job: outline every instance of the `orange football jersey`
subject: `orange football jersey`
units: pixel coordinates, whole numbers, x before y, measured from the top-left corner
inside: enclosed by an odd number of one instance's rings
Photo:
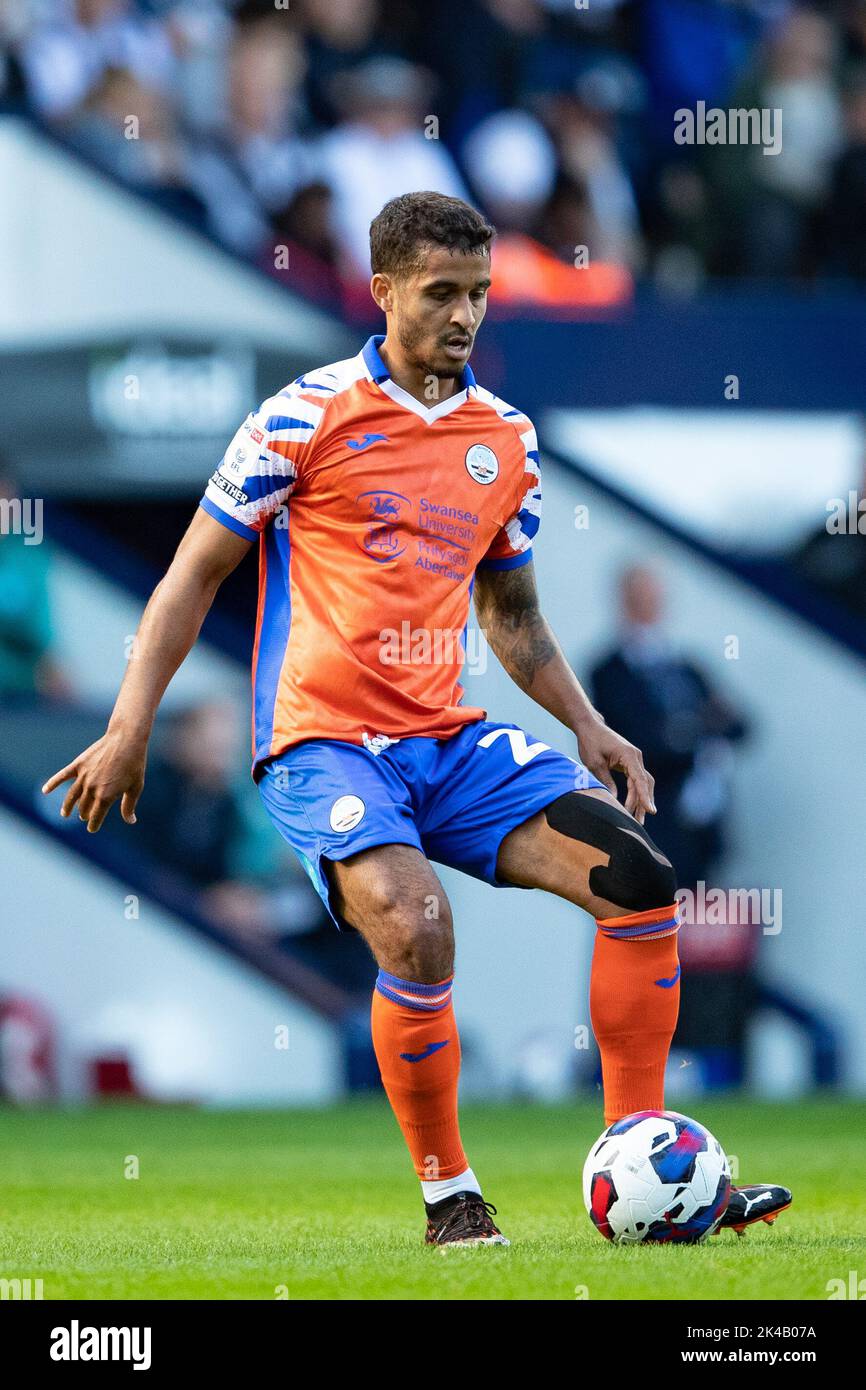
[[[530,561],[541,508],[536,434],[529,418],[479,385],[467,364],[455,395],[427,407],[393,382],[377,348],[384,338],[372,337],[358,356],[308,372],[265,402],[240,426],[200,503],[213,518],[260,545],[259,596],[253,664],[254,766],[305,739],[324,738],[362,743],[420,735],[445,739],[486,711],[462,704],[461,670],[474,574],[478,566],[510,568]]]

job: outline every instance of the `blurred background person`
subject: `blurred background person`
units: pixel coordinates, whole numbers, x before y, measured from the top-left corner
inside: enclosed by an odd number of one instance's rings
[[[346,278],[360,280],[369,276],[369,225],[387,200],[401,193],[426,189],[461,198],[469,197],[453,159],[431,126],[431,137],[424,132],[424,117],[429,110],[433,91],[430,73],[399,58],[377,58],[366,62],[341,77],[334,92],[343,112],[343,122],[321,140],[317,153],[323,176],[333,195],[333,221]]]
[[[148,772],[146,791],[142,796],[141,842],[163,869],[178,875],[192,890],[201,890],[224,883],[234,875],[234,859],[244,826],[238,787],[238,770],[241,765],[240,723],[239,712],[229,701],[214,701],[186,708],[172,718],[170,733]]]
[[[615,105],[610,105],[605,87],[588,74],[568,88],[544,97],[542,105],[555,139],[563,172],[583,190],[586,225],[584,232],[591,260],[621,264],[635,271],[642,269],[644,255],[638,205],[633,181],[615,138]]]
[[[400,37],[401,24],[391,25],[392,32],[388,32],[387,17],[379,0],[302,0],[300,7],[307,60],[304,88],[305,99],[313,120],[321,129],[337,125],[344,116],[339,96],[342,83],[358,67],[372,60],[386,56],[406,57],[405,46]],[[401,17],[405,23],[405,11]]]
[[[269,213],[282,209],[296,192],[315,177],[315,163],[308,143],[298,132],[305,122],[303,80],[308,63],[299,34],[275,16],[246,23],[237,29],[230,52],[228,108],[224,139],[227,155],[241,172],[260,205]]]
[[[175,56],[168,30],[156,15],[143,13],[131,0],[60,0],[50,7],[31,6],[32,28],[23,39],[22,62],[29,99],[37,113],[50,120],[63,119],[85,104],[109,69],[127,69],[141,84],[167,95],[176,76]]]
[[[818,215],[829,190],[833,163],[843,144],[843,124],[839,92],[838,35],[830,17],[812,9],[794,7],[772,27],[757,54],[753,73],[730,93],[730,106],[783,113],[773,117],[779,127],[780,150],[767,155],[760,146],[730,144],[720,147],[724,157],[705,161],[715,172],[717,225],[723,243],[734,233],[733,254],[740,274],[773,278],[812,274],[815,262]]]
[[[169,735],[151,761],[138,815],[139,845],[150,855],[158,883],[178,883],[194,897],[198,910],[224,932],[251,943],[273,943],[285,949],[295,959],[322,972],[349,995],[367,992],[375,971],[369,951],[357,933],[336,934],[314,891],[283,843],[271,834],[246,766],[242,713],[231,700],[213,700],[189,706],[172,717]]]
[[[206,199],[193,188],[188,148],[180,132],[173,107],[128,67],[105,67],[79,107],[64,118],[63,134],[75,149],[130,186],[146,194],[157,205],[203,228],[209,220]],[[233,233],[227,223],[218,220],[215,227],[230,241]]]
[[[565,307],[622,302],[630,297],[634,282],[617,257],[610,263],[601,255],[585,187],[558,173],[559,163],[556,148],[542,122],[530,113],[516,109],[500,111],[483,119],[468,137],[460,154],[471,184],[497,227],[494,290],[496,303],[519,303]],[[566,184],[574,191],[576,210],[570,220]]]
[[[866,56],[863,61],[848,75],[844,91],[845,141],[833,165],[825,215],[821,229],[821,245],[820,268],[823,272],[862,283],[866,278]]]
[[[643,565],[626,568],[619,580],[619,633],[616,645],[591,671],[592,700],[612,727],[624,729],[624,736],[641,747],[655,778],[657,812],[651,831],[672,861],[682,888],[709,877],[724,850],[731,802],[730,767],[732,748],[748,734],[748,720],[710,682],[696,664],[678,650],[665,628],[663,583],[657,571]]]
[[[791,558],[795,570],[812,585],[834,602],[860,618],[866,618],[866,454],[864,454],[858,485],[841,498],[828,499],[827,512],[822,523],[799,545]]]

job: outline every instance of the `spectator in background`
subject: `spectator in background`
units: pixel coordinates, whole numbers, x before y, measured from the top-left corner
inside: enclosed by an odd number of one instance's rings
[[[833,167],[830,192],[822,238],[822,268],[826,273],[862,282],[866,280],[866,62],[850,75],[846,85],[844,106],[846,142]]]
[[[186,152],[178,133],[171,106],[150,86],[142,81],[131,68],[105,67],[77,111],[67,117],[63,124],[65,137],[85,155],[130,185],[145,189],[161,202],[164,194],[169,204],[186,202],[185,212],[203,219],[204,208],[186,188]]]
[[[340,308],[343,297],[343,289],[338,270],[340,255],[333,224],[333,202],[330,188],[319,178],[300,187],[284,206],[274,211],[271,220],[272,235],[267,248],[263,248],[261,259],[264,269],[291,287],[301,284],[306,295],[331,307]],[[363,323],[367,322],[369,312],[366,301],[358,294],[358,310]],[[283,263],[282,251],[285,246],[288,253],[287,263]],[[350,306],[343,305],[347,313]]]
[[[706,181],[697,164],[683,161],[659,169],[650,217],[650,235],[654,244],[653,273],[655,281],[662,289],[679,294],[690,294],[698,290],[704,282],[706,267],[713,250],[714,234],[709,215],[709,203]]]
[[[474,128],[461,149],[462,164],[483,206],[494,222],[499,232],[535,231],[542,208],[552,193],[557,171],[556,150],[543,125],[530,113],[517,109],[500,111],[486,118]]]
[[[275,904],[269,903],[269,889],[289,861],[288,855],[279,857],[261,840],[261,825],[249,808],[257,808],[257,799],[238,772],[242,764],[240,711],[231,700],[214,700],[192,705],[173,716],[168,736],[151,760],[137,818],[135,848],[143,849],[153,862],[165,888],[178,886],[195,897],[199,911],[222,927],[247,936],[271,935],[273,913],[286,918],[282,925],[291,930],[308,927],[319,919],[318,900],[303,878]]]
[[[5,0],[0,0],[0,112],[16,112],[27,108],[27,94],[21,59],[23,44],[28,32],[28,16],[25,9],[14,3],[10,4]]]
[[[306,101],[313,119],[322,128],[338,124],[342,114],[339,102],[339,88],[354,68],[381,56],[405,56],[399,49],[385,41],[380,32],[382,15],[380,0],[301,0],[301,14],[305,29],[305,41],[308,60],[305,85]]]
[[[463,164],[482,203],[497,228],[496,252],[492,272],[491,304],[498,306],[510,303],[571,307],[617,303],[631,297],[631,277],[621,268],[591,258],[578,266],[580,236],[564,247],[561,259],[539,239],[557,184],[557,161],[555,147],[541,123],[526,111],[501,111],[485,119],[475,128],[462,149]],[[584,220],[576,230],[586,233],[585,200],[580,197]]]
[[[304,48],[297,32],[276,15],[241,26],[236,33],[230,53],[228,110],[225,134],[226,149],[261,207],[270,214],[284,208],[294,195],[315,178],[315,167],[308,142],[297,134],[304,112],[302,85],[307,64]]]
[[[223,129],[227,101],[230,45],[237,26],[237,13],[219,0],[167,0],[170,6],[165,17],[166,28],[176,57],[176,79],[172,87],[172,93],[185,128],[191,132],[207,136],[218,134]]]
[[[841,523],[831,522],[829,512],[822,524],[797,550],[791,560],[792,565],[803,577],[833,601],[862,619],[866,619],[866,459],[864,459],[862,474],[855,492],[853,510],[848,497],[844,498],[846,513]],[[856,519],[849,514],[856,509]]]
[[[582,219],[590,260],[623,266],[633,271],[642,268],[644,254],[637,202],[630,175],[616,145],[614,114],[603,107],[597,97],[592,77],[589,72],[581,78],[574,88],[540,95],[538,103],[556,142],[560,165],[564,173],[583,194]]]
[[[251,942],[276,944],[310,967],[318,969],[351,994],[357,988],[366,989],[376,971],[369,952],[358,934],[338,934],[324,914],[319,898],[287,848],[267,835],[261,805],[248,776],[241,779],[240,716],[234,702],[223,700],[193,705],[174,717],[169,738],[150,765],[138,815],[135,844],[149,855],[165,888],[180,887],[193,895],[201,914],[231,936]]]
[[[237,711],[232,703],[216,701],[195,706],[174,717],[168,741],[149,769],[137,825],[139,840],[158,862],[196,891],[232,878],[232,856],[244,826],[235,781],[240,753],[237,734]]]
[[[454,162],[441,140],[424,136],[424,120],[432,94],[432,79],[427,72],[399,58],[384,58],[368,61],[342,78],[334,94],[344,112],[345,122],[323,137],[318,149],[319,168],[333,195],[333,224],[346,280],[367,280],[370,274],[369,229],[372,220],[388,200],[403,193],[426,189],[466,199],[470,198]]]
[[[539,238],[560,260],[567,262],[574,259],[577,247],[589,245],[589,213],[585,191],[581,183],[560,170],[540,218]]]
[[[40,695],[63,699],[69,692],[68,682],[54,655],[50,586],[50,552],[39,525],[34,525],[33,504],[23,499],[11,465],[0,459],[0,699],[13,699]]]
[[[439,79],[437,110],[441,110],[443,129],[458,147],[475,125],[493,112],[522,104],[529,70],[537,59],[547,26],[544,13],[535,0],[439,0],[435,8],[435,19],[421,32],[423,61],[431,66]]]
[[[238,177],[209,148],[192,149],[180,133],[172,104],[127,69],[107,68],[81,108],[63,123],[65,136],[76,149],[133,188],[139,189],[160,207],[213,234],[236,250],[249,250],[267,235],[267,225]]]
[[[731,106],[782,111],[781,151],[767,156],[759,145],[722,146],[706,151],[705,162],[709,176],[715,180],[718,197],[716,221],[723,243],[729,244],[731,229],[738,229],[735,258],[719,268],[754,276],[790,277],[805,273],[814,263],[816,220],[828,192],[833,163],[842,144],[842,116],[835,75],[836,33],[830,18],[813,10],[797,8],[770,34],[754,77],[732,95]]]
[[[203,138],[194,141],[181,131],[173,104],[142,81],[131,70],[108,68],[80,110],[63,122],[66,137],[74,147],[129,185],[144,192],[162,208],[211,233],[234,250],[252,255],[270,239],[270,225],[256,190],[251,187],[238,154],[231,144]]]
[[[22,59],[29,99],[35,110],[46,119],[59,119],[68,116],[85,103],[109,69],[126,69],[143,85],[167,93],[176,74],[174,54],[168,31],[157,18],[140,13],[128,0],[59,0],[23,41]]]
[[[706,879],[725,848],[725,829],[730,800],[729,777],[732,745],[746,736],[747,722],[711,685],[695,663],[677,653],[663,627],[664,593],[660,579],[651,568],[637,566],[627,569],[620,578],[620,633],[616,648],[591,671],[592,699],[606,720],[643,750],[645,760],[655,779],[655,797],[658,813],[650,830],[672,860],[681,886],[690,887],[699,879]]]

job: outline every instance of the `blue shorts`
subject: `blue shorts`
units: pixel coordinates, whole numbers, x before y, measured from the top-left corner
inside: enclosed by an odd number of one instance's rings
[[[401,739],[376,753],[366,747],[335,740],[307,740],[268,762],[257,786],[271,819],[299,857],[337,927],[344,926],[332,909],[322,858],[339,861],[366,848],[391,843],[413,845],[427,857],[496,886],[509,886],[495,877],[499,845],[509,832],[566,792],[603,786],[580,762],[544,744],[515,725],[476,720],[447,740],[420,736]]]

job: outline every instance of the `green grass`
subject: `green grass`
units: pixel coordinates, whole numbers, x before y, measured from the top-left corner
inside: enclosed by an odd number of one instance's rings
[[[580,1285],[591,1299],[826,1299],[828,1279],[866,1276],[866,1204],[861,1166],[866,1104],[826,1102],[781,1105],[727,1102],[697,1105],[699,1116],[739,1159],[741,1181],[780,1180],[794,1188],[795,1204],[773,1229],[760,1225],[740,1240],[728,1232],[699,1247],[613,1248],[594,1231],[581,1205],[580,1174],[584,1156],[601,1127],[596,1107],[465,1107],[463,1139],[512,1247],[441,1251],[422,1246],[423,1216],[416,1184],[398,1133],[386,1105],[370,1101],[319,1112],[217,1112],[125,1106],[78,1111],[0,1111],[0,1278],[43,1278],[45,1299],[274,1299],[283,1285],[291,1299],[574,1299]],[[123,1177],[130,1154],[140,1163],[137,1180]]]

